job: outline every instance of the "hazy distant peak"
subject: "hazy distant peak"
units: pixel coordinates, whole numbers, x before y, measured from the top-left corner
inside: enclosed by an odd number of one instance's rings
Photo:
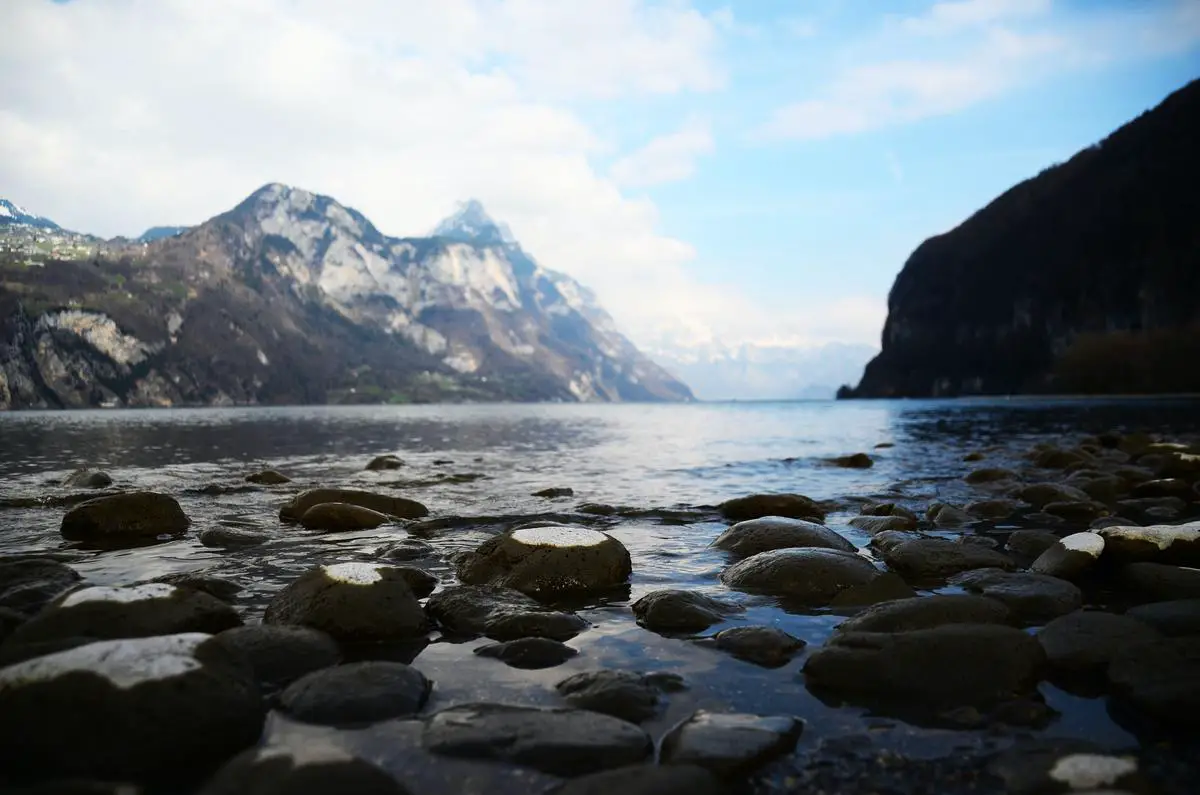
[[[20,205],[5,199],[0,198],[0,224],[18,224],[50,229],[60,229],[58,225],[49,219],[32,213]]]
[[[489,215],[480,201],[475,198],[461,202],[456,212],[439,223],[432,232],[432,236],[467,242],[487,245],[516,243],[508,227],[496,221]]]

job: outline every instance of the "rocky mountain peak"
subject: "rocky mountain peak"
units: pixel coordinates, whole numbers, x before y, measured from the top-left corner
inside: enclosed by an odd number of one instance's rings
[[[20,205],[0,197],[0,223],[5,225],[18,224],[52,230],[61,229],[56,223],[49,219],[32,213]]]
[[[485,245],[511,244],[515,242],[510,232],[506,226],[496,221],[489,215],[480,201],[476,199],[470,199],[461,203],[457,211],[437,225],[430,236],[437,237],[463,242]]]

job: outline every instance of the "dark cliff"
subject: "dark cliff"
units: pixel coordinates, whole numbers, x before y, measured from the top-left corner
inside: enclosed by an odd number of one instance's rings
[[[890,292],[881,353],[868,364],[861,382],[848,397],[909,397],[1033,393],[1155,393],[1200,391],[1200,223],[1200,82],[1196,80],[1092,147],[1007,191],[952,231],[926,240],[909,257]]]

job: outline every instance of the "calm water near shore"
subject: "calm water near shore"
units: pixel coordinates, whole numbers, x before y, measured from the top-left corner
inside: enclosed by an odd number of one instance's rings
[[[870,538],[845,524],[866,500],[899,501],[920,512],[934,499],[960,504],[979,495],[963,482],[965,452],[987,450],[986,466],[1015,466],[1036,441],[1065,442],[1091,432],[1140,429],[1190,440],[1200,435],[1200,399],[1085,400],[1010,400],[750,403],[678,405],[515,405],[251,408],[9,413],[0,415],[0,498],[61,496],[76,492],[56,483],[71,471],[86,466],[111,473],[115,487],[165,491],[177,497],[194,524],[183,540],[137,549],[82,553],[70,563],[93,584],[126,584],[173,572],[205,570],[244,586],[236,606],[255,621],[273,593],[314,564],[379,559],[377,550],[408,535],[399,526],[346,534],[314,534],[279,523],[278,507],[298,489],[327,484],[406,495],[428,505],[433,517],[568,513],[585,501],[657,510],[701,506],[756,492],[796,492],[836,504],[826,523],[863,547]],[[402,653],[437,684],[426,712],[468,699],[556,705],[553,683],[577,671],[608,667],[679,672],[692,689],[670,697],[667,712],[645,726],[655,736],[698,707],[799,715],[808,721],[800,752],[831,736],[866,732],[882,744],[918,754],[941,755],[966,742],[1004,741],[974,733],[920,728],[823,703],[807,692],[799,674],[804,656],[777,671],[758,668],[681,639],[666,638],[636,627],[627,603],[648,591],[676,586],[739,601],[750,609],[727,624],[767,622],[818,645],[842,618],[827,611],[787,612],[771,599],[730,593],[717,578],[729,559],[708,546],[726,525],[708,521],[680,524],[648,514],[605,527],[633,553],[631,599],[585,604],[579,611],[596,626],[569,643],[582,653],[559,668],[522,672],[468,652],[485,641],[438,642]],[[394,727],[336,733],[339,740],[408,775],[416,792],[452,790],[467,776],[488,776],[489,767],[464,762],[416,763],[402,756]],[[1109,716],[1104,699],[1071,695],[1043,682],[1042,694],[1061,715],[1044,733],[1087,738],[1115,747],[1136,744],[1135,738]],[[0,509],[0,554],[65,549],[58,530],[65,507]],[[419,563],[451,585],[450,554],[472,548],[501,528],[494,522],[420,536],[438,548],[439,558]],[[262,546],[228,551],[205,548],[195,539],[198,531],[215,524],[267,532],[273,539]],[[876,465],[864,470],[833,468],[823,458],[860,451],[872,453]],[[270,731],[278,738],[335,733],[274,717]],[[295,479],[282,487],[248,486],[243,476],[268,467]],[[391,472],[363,471],[371,456],[395,452],[407,465]],[[550,500],[530,495],[546,487],[570,487],[575,496]],[[522,792],[527,783],[496,781],[494,792]]]

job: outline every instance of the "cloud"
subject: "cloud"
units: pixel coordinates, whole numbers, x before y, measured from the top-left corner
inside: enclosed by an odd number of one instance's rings
[[[923,35],[945,35],[955,33],[969,28],[1042,16],[1051,10],[1051,0],[954,0],[936,3],[924,14],[902,19],[900,25],[907,32]]]
[[[279,181],[325,193],[359,209],[390,234],[422,234],[466,197],[479,197],[544,265],[566,271],[590,286],[634,338],[711,315],[712,291],[695,283],[686,269],[695,254],[690,245],[660,233],[655,205],[626,195],[592,164],[610,145],[573,110],[574,103],[707,91],[724,83],[715,23],[679,0],[597,0],[566,3],[548,0],[360,0],[335,5],[321,0],[90,0],[56,4],[39,0],[5,0],[0,7],[5,46],[0,52],[0,182],[7,195],[72,228],[105,235],[136,234],[154,224],[197,223],[230,207],[264,182]],[[703,130],[687,128],[646,147],[661,154],[658,177],[669,178],[704,149]],[[651,285],[662,300],[644,300]]]
[[[641,148],[615,162],[610,171],[610,175],[617,184],[627,187],[646,187],[686,179],[694,173],[697,157],[713,153],[715,146],[708,124],[697,121],[690,121],[679,131],[654,138]]]

